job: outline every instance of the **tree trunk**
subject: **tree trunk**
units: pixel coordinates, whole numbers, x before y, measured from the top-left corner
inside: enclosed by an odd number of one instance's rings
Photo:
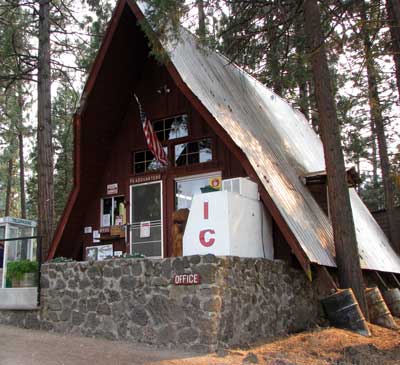
[[[368,320],[368,314],[364,292],[364,286],[360,262],[349,194],[343,155],[342,151],[340,130],[338,121],[328,65],[320,20],[320,11],[317,0],[305,0],[303,4],[305,24],[305,30],[311,54],[311,64],[314,82],[317,106],[319,113],[319,126],[323,143],[328,183],[330,215],[331,217],[336,254],[336,261],[338,269],[340,285],[343,288],[352,288],[362,311]]]
[[[391,49],[393,54],[393,58],[395,66],[395,70],[397,86],[398,90],[399,98],[400,100],[400,4],[399,0],[386,0],[386,4],[388,19],[388,24],[390,28],[391,44]]]
[[[267,55],[267,66],[270,71],[273,91],[278,95],[282,97],[284,96],[284,86],[283,88],[281,73],[282,71],[280,63],[279,46],[280,39],[277,34],[277,30],[276,27],[272,27],[268,34],[268,41],[270,45],[269,51]],[[267,19],[267,23],[268,22],[273,20]]]
[[[37,132],[38,146],[38,200],[39,222],[38,228],[39,233],[42,237],[42,256],[44,260],[47,257],[54,230],[54,197],[53,174],[53,155],[52,136],[51,113],[51,93],[50,89],[51,85],[50,60],[50,34],[49,11],[49,0],[40,0],[39,17],[39,37],[38,60],[38,128]]]
[[[368,96],[371,116],[371,120],[374,126],[378,143],[378,150],[383,184],[384,190],[385,204],[388,220],[390,238],[393,247],[400,255],[400,241],[396,229],[394,205],[394,188],[392,179],[390,175],[390,165],[388,153],[382,109],[378,88],[378,74],[372,52],[372,45],[367,24],[366,1],[362,1],[360,9],[361,21],[361,29],[363,40],[367,71],[368,85]]]
[[[204,42],[206,38],[206,24],[205,19],[204,4],[203,0],[196,0],[197,7],[198,13],[198,34],[202,42],[203,41]]]
[[[19,84],[18,91],[18,125],[17,129],[18,133],[19,151],[19,163],[20,185],[20,204],[21,218],[26,218],[26,204],[25,183],[25,173],[24,156],[24,152],[23,150],[24,146],[23,123],[23,108],[24,104],[22,90],[22,88]]]
[[[24,160],[24,154],[23,149],[24,147],[23,134],[21,131],[18,133],[19,149],[19,162],[20,184],[20,206],[21,218],[26,219],[26,204],[25,185],[25,181]]]
[[[5,210],[5,216],[10,216],[11,206],[11,194],[12,190],[13,170],[13,161],[12,157],[11,157],[8,162],[7,181],[6,193]]]
[[[376,130],[375,125],[372,119],[371,120],[370,124],[371,130],[371,138],[372,158],[372,172],[373,186],[376,187],[378,186],[378,168],[377,153],[376,134]]]
[[[311,124],[314,131],[319,135],[320,133],[319,126],[319,122],[318,115],[315,98],[315,88],[312,80],[309,80],[307,83],[308,94],[309,98],[309,102],[311,117]]]
[[[304,57],[305,53],[304,42],[304,26],[298,18],[295,23],[295,39],[297,59],[297,65],[295,74],[296,82],[299,88],[299,102],[300,110],[309,122],[309,100],[307,82],[307,71]]]

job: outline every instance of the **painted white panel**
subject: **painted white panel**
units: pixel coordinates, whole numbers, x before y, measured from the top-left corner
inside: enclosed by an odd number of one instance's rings
[[[37,308],[37,301],[38,287],[30,287],[28,288],[4,288],[0,289],[0,309],[33,309]]]
[[[195,195],[192,204],[183,240],[183,255],[212,254],[219,256],[230,255],[244,257],[265,257],[273,259],[273,244],[271,219],[264,210],[262,203],[253,199],[249,199],[238,194],[224,191]]]

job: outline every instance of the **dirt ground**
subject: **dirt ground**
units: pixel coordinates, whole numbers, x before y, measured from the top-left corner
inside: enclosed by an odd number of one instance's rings
[[[364,337],[348,331],[331,328],[320,328],[283,338],[248,349],[239,349],[227,351],[221,349],[217,354],[202,355],[174,350],[156,349],[151,347],[125,342],[114,342],[105,340],[62,335],[41,331],[26,330],[5,326],[0,326],[0,365],[81,365],[85,364],[102,365],[134,365],[138,364],[161,365],[219,365],[255,363],[269,365],[345,365],[349,364],[366,365],[400,365],[400,336],[399,332],[371,325],[372,337]]]

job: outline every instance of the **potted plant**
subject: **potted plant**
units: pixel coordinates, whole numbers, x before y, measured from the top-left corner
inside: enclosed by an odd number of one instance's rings
[[[11,283],[13,288],[20,287],[35,287],[37,284],[38,261],[22,260],[17,260],[15,261],[8,262],[7,267],[7,278]]]

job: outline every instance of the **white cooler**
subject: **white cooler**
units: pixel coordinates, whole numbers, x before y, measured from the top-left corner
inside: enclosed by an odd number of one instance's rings
[[[272,220],[259,200],[246,197],[234,192],[226,191],[218,191],[209,193],[194,195],[183,239],[183,255],[212,254],[219,256],[262,257],[273,259],[273,247]]]

